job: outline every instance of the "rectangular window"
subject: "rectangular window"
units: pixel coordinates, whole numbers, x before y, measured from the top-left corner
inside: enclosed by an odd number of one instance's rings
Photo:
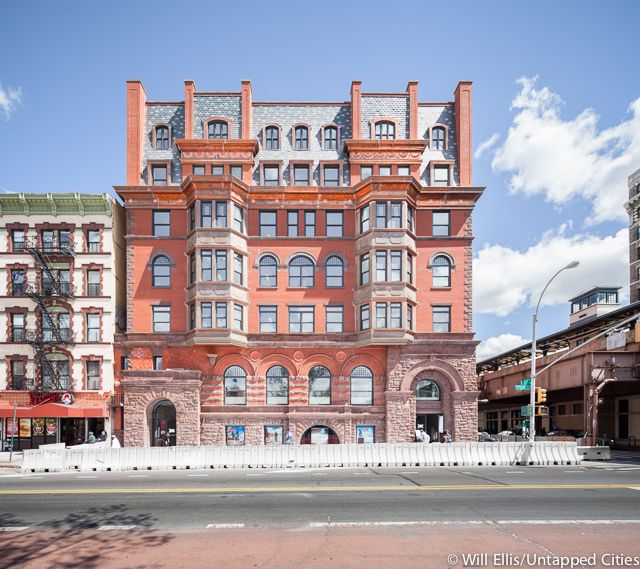
[[[234,229],[240,233],[245,233],[244,210],[240,205],[234,203],[233,205],[234,213]]]
[[[432,185],[435,186],[450,186],[449,173],[450,169],[449,166],[434,166],[433,171],[433,177],[434,177]]]
[[[402,251],[391,251],[390,254],[391,259],[390,278],[392,282],[402,282]]]
[[[360,330],[362,331],[370,329],[370,307],[368,304],[360,305]]]
[[[194,165],[193,168],[193,175],[205,175],[205,166],[203,165]]]
[[[365,205],[360,210],[360,233],[364,233],[370,229],[370,205]]]
[[[240,426],[235,425],[231,426],[225,426],[226,440],[226,446],[240,446],[245,444],[245,426]]]
[[[412,232],[414,231],[415,221],[415,211],[413,207],[409,205],[407,207],[407,228]]]
[[[361,165],[360,168],[360,174],[361,180],[365,180],[373,175],[373,167],[370,165]]]
[[[227,273],[227,250],[215,250],[216,264],[216,282],[225,282],[228,280]]]
[[[87,251],[90,253],[95,253],[100,252],[100,230],[88,230],[87,233]]]
[[[228,213],[227,201],[215,201],[216,213],[216,227],[224,228],[228,227],[228,218],[227,211]]]
[[[153,214],[152,223],[153,221],[152,234],[154,236],[170,236],[170,210],[154,210],[152,216]]]
[[[88,270],[86,274],[87,276],[87,296],[94,297],[100,296],[100,270]]]
[[[277,306],[259,306],[260,332],[267,333],[277,333]]]
[[[387,165],[380,165],[379,168],[379,176],[391,176],[392,174],[392,170],[391,166]]]
[[[387,251],[376,251],[376,282],[387,282]]]
[[[294,165],[294,186],[309,186],[309,165]]]
[[[376,305],[376,328],[387,328],[387,303],[382,302],[378,302]]]
[[[259,235],[262,237],[276,237],[276,211],[259,211]]]
[[[25,315],[18,313],[12,313],[11,318],[12,342],[23,342],[25,339]]]
[[[334,165],[325,165],[323,170],[324,184],[326,186],[339,186],[339,167]]]
[[[394,228],[402,228],[402,202],[390,202],[390,212],[391,214],[390,219],[390,223],[389,227]]]
[[[213,280],[212,255],[212,250],[201,250],[200,254],[201,256],[201,276],[200,280],[210,282]]]
[[[393,302],[390,305],[390,328],[398,329],[402,327],[402,304]]]
[[[376,228],[387,228],[387,202],[376,202]]]
[[[266,165],[263,167],[264,183],[265,186],[280,186],[279,173],[279,166],[275,165]]]
[[[24,230],[12,230],[12,250],[15,252],[19,252],[24,250],[25,244],[25,234]]]
[[[343,333],[344,306],[326,306],[326,333]]]
[[[222,165],[212,165],[211,172],[213,176],[223,176],[224,174],[224,166]]]
[[[326,216],[326,237],[343,237],[343,211],[327,211]]]
[[[188,210],[188,214],[189,230],[191,231],[195,229],[196,227],[196,215],[195,204],[190,206]]]
[[[100,390],[100,361],[92,361],[90,360],[86,362],[86,367],[87,389],[90,390]]]
[[[227,328],[227,302],[215,302],[216,316],[216,328]]]
[[[153,332],[158,333],[166,333],[170,332],[170,306],[152,306],[153,316]]]
[[[316,211],[304,211],[304,237],[316,237]]]
[[[450,236],[450,211],[433,211],[433,236]]]
[[[369,253],[366,253],[360,256],[360,285],[367,285],[370,281],[370,258]]]
[[[100,342],[100,315],[97,313],[88,313],[86,325],[87,325],[87,342]]]
[[[237,330],[244,331],[244,307],[238,304],[234,304],[234,328]]]
[[[129,368],[129,360],[128,356],[121,356],[120,361],[121,370],[123,371],[127,371]]]
[[[212,311],[212,302],[201,302],[200,306],[201,328],[212,328],[213,324]]]
[[[298,237],[298,210],[288,210],[287,213],[287,235],[290,237]]]
[[[194,304],[190,304],[188,308],[189,318],[189,329],[192,330],[196,328],[196,308]]]
[[[413,284],[413,268],[414,260],[412,255],[408,255],[407,258],[407,281],[409,284]]]
[[[239,285],[243,285],[243,257],[241,253],[234,252],[234,283]]]
[[[413,306],[409,304],[407,306],[407,327],[409,330],[413,330]]]
[[[232,176],[238,179],[242,180],[243,174],[241,165],[231,165],[230,170],[231,176]]]
[[[152,165],[152,186],[167,186],[168,181],[167,172],[167,165]]]
[[[451,306],[433,306],[432,310],[433,332],[451,332]]]
[[[11,272],[11,281],[12,295],[17,296],[21,296],[25,294],[25,271],[22,269],[12,269]]]
[[[21,360],[12,360],[11,363],[11,385],[10,389],[17,390],[23,390],[28,388],[25,384],[25,362]]]
[[[314,333],[314,306],[291,306],[289,309],[289,333]]]
[[[158,371],[162,370],[163,368],[163,363],[162,356],[153,356],[153,370]]]
[[[398,165],[397,169],[398,175],[399,176],[410,176],[410,167],[407,165]]]
[[[196,278],[196,261],[195,254],[191,253],[189,257],[189,283],[192,284],[195,282]]]

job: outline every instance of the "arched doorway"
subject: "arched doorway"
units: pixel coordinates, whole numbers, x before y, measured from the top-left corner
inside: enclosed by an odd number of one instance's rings
[[[176,410],[174,405],[168,400],[161,400],[154,407],[152,414],[151,446],[176,446]]]
[[[416,407],[416,430],[423,429],[429,436],[430,442],[439,442],[441,436],[444,431],[444,420],[442,396],[440,385],[432,379],[422,379],[415,385]]]
[[[299,444],[339,444],[339,438],[333,429],[323,425],[315,425],[306,430],[302,436]]]

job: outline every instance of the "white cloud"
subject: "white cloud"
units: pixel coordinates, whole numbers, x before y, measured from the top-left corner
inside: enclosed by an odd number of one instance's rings
[[[473,263],[474,277],[474,308],[476,312],[504,316],[527,304],[531,306],[536,303],[545,285],[555,272],[574,260],[580,261],[580,266],[564,272],[556,278],[545,293],[542,305],[566,304],[568,299],[595,285],[614,285],[623,287],[623,299],[628,295],[628,229],[622,229],[612,236],[578,235],[570,237],[564,234],[566,226],[557,231],[545,233],[539,242],[525,251],[520,251],[499,245],[488,245],[481,249]]]
[[[531,341],[517,335],[507,333],[501,335],[489,338],[478,345],[476,352],[476,357],[477,361],[481,361],[505,352],[529,342]]]
[[[4,112],[5,118],[8,120],[16,109],[17,105],[21,104],[22,100],[22,93],[21,88],[15,88],[9,87],[5,89],[0,84],[0,110]]]
[[[608,129],[598,130],[599,117],[593,109],[585,109],[573,119],[564,120],[561,116],[562,98],[547,87],[536,88],[536,78],[522,78],[517,81],[521,90],[513,99],[511,107],[517,112],[503,144],[497,148],[492,163],[493,171],[510,173],[510,191],[531,196],[541,194],[549,201],[558,205],[577,197],[592,202],[592,213],[586,223],[593,224],[611,220],[625,220],[626,214],[623,205],[628,196],[627,177],[640,166],[640,98],[632,102],[628,109],[628,119]]]
[[[478,145],[474,154],[474,159],[478,160],[497,143],[500,138],[500,133],[493,133],[489,138]]]

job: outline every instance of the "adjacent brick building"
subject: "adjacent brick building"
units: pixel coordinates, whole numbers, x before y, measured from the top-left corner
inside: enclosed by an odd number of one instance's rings
[[[293,443],[412,441],[416,424],[423,424],[433,437],[447,429],[457,441],[477,439],[477,390],[471,302],[472,210],[484,189],[473,186],[471,176],[471,83],[459,82],[451,102],[419,103],[416,81],[399,93],[366,93],[353,81],[349,100],[342,102],[255,102],[247,80],[236,93],[200,92],[187,80],[183,102],[150,102],[140,81],[127,83],[127,185],[115,188],[125,204],[127,331],[116,338],[119,388],[124,395],[124,444],[144,446],[163,444],[279,444],[290,434]]]

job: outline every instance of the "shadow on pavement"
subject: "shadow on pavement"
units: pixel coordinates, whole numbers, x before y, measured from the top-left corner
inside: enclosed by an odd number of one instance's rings
[[[31,526],[27,531],[7,532],[0,533],[0,569],[24,567],[67,569],[96,569],[116,560],[124,560],[123,566],[132,569],[145,569],[153,565],[131,565],[125,562],[129,554],[140,553],[140,549],[156,547],[167,544],[172,538],[169,534],[151,529],[155,520],[152,516],[145,514],[131,514],[125,504],[116,504],[103,507],[91,507],[38,526]],[[29,523],[13,515],[0,513],[0,527],[16,527],[29,526]],[[97,531],[100,526],[137,526],[132,530],[107,530]]]

